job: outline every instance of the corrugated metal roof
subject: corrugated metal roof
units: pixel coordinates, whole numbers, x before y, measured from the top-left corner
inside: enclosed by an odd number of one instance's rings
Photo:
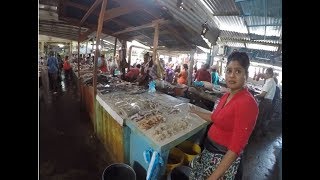
[[[122,20],[124,19],[129,22],[133,26],[139,26],[144,24],[151,23],[154,19],[155,21],[155,18],[148,14],[139,10],[140,11],[135,11],[131,13],[123,15],[118,17],[118,19],[122,19]]]
[[[281,41],[280,37],[276,36],[266,36],[254,34],[250,34],[251,40],[251,41],[256,42],[272,43],[275,44],[282,44],[282,39]]]
[[[136,38],[148,45],[153,45],[154,28],[143,28],[130,31],[130,27],[136,27],[150,23],[154,20],[159,19],[166,19],[172,23],[165,24],[171,28],[167,29],[160,27],[159,45],[164,45],[167,47],[180,47],[187,48],[190,50],[192,45],[202,46],[208,48],[208,46],[200,36],[201,29],[200,29],[196,33],[192,27],[196,27],[195,22],[196,19],[189,16],[184,18],[191,22],[190,27],[186,28],[179,21],[175,21],[173,17],[164,9],[155,5],[155,2],[150,2],[142,5],[133,11],[129,11],[126,15],[120,12],[126,12],[126,10],[118,10],[119,15],[111,19],[104,22],[103,28],[102,32],[111,35],[128,40],[132,40]],[[69,21],[73,24],[77,25],[87,11],[93,3],[93,1],[89,3],[85,0],[64,0],[59,5],[59,14],[60,18]],[[100,9],[97,7],[88,17],[82,26],[93,29],[96,28]],[[138,1],[141,2],[144,0],[137,0],[134,2],[130,0],[123,0],[117,2],[110,0],[111,5],[107,4],[108,7],[117,6],[120,4],[124,7],[130,3],[135,4],[139,4]],[[197,21],[200,27],[201,28],[201,23]],[[128,31],[121,32],[121,31],[126,29]],[[184,16],[184,13],[179,15]],[[106,8],[108,10],[113,8]],[[120,32],[117,34],[114,32]]]
[[[246,43],[247,48],[252,49],[256,49],[270,51],[276,51],[278,50],[278,46],[270,46],[258,44],[252,43]]]
[[[267,16],[276,17],[281,17],[282,15],[282,0],[253,0],[249,1],[239,1],[238,3],[241,8],[244,15],[255,16],[265,16],[265,13],[267,13]]]
[[[272,36],[280,36],[282,28],[282,18],[267,17],[257,16],[247,16],[249,17],[244,17],[244,18],[247,23],[250,33],[261,35]]]
[[[200,26],[206,21],[200,20],[197,21],[194,16],[193,16],[190,14],[194,12],[191,10],[184,9],[184,10],[177,8],[177,7],[174,1],[168,0],[162,0],[164,1],[159,1],[160,4],[166,7],[176,20],[184,24],[189,27],[189,28],[199,32],[201,32],[202,27]],[[204,22],[201,22],[202,21]]]
[[[253,40],[253,42],[258,42],[263,43],[261,42],[265,43],[269,43],[278,44],[282,44],[282,40]]]
[[[282,25],[282,18],[269,17],[257,16],[245,16],[244,18],[247,23],[247,24],[249,27],[252,26],[264,26],[265,24],[269,26],[270,25]]]
[[[249,29],[250,33],[264,36],[276,36],[280,37],[282,29],[282,26],[269,26],[263,27],[265,26],[261,26],[257,27],[249,27]]]
[[[234,2],[234,0],[204,0],[205,4],[206,2],[208,6],[211,7],[212,10],[214,14],[221,14],[236,13],[234,14],[239,13],[239,11]]]
[[[235,42],[229,41],[227,42],[219,42],[218,44],[224,45],[232,47],[240,47],[244,48],[245,47],[244,43]]]
[[[231,31],[242,33],[248,33],[247,29],[242,18],[237,16],[221,16],[217,17],[217,15],[215,18],[217,22],[218,26],[220,30]]]
[[[218,37],[219,31],[218,27],[214,21],[212,16],[210,14],[209,10],[206,9],[199,1],[187,0],[183,1],[183,6],[182,4],[183,9],[181,9],[177,6],[176,1],[168,0],[161,0],[163,1],[158,1],[159,4],[167,9],[177,21],[183,24],[190,29],[194,30],[193,31],[201,33],[202,29],[202,23],[203,25],[206,21],[207,22],[209,30],[209,31],[205,37],[209,39],[211,43],[215,43],[215,42]]]
[[[249,35],[244,33],[240,33],[231,31],[224,31],[224,30],[220,32],[220,36],[218,37],[223,38],[232,38],[236,39],[249,40]]]

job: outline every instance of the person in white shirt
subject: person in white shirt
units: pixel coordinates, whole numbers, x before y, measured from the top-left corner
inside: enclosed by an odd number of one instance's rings
[[[267,68],[266,71],[265,76],[266,80],[264,85],[260,94],[255,96],[257,99],[261,100],[259,104],[259,113],[255,130],[256,130],[259,135],[263,135],[264,136],[267,130],[269,123],[271,119],[273,110],[272,101],[274,97],[276,89],[276,83],[274,80],[273,75],[274,77],[273,69],[271,68]]]

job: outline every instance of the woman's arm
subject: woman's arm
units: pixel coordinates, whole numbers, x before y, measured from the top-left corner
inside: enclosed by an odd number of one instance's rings
[[[239,156],[236,153],[230,150],[229,149],[222,159],[220,163],[216,169],[209,177],[207,180],[217,180],[223,176],[224,174],[236,159]]]
[[[211,117],[211,113],[207,112],[201,112],[197,110],[196,111],[196,107],[192,105],[190,107],[190,113],[193,113],[197,115],[203,119],[209,122],[212,122]]]

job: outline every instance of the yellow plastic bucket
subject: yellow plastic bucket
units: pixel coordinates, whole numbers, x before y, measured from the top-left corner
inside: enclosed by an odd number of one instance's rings
[[[184,156],[185,158],[184,151],[183,153],[180,149],[176,148],[172,148],[169,153],[166,169],[166,174],[176,167],[182,165],[182,164],[184,161]]]
[[[185,141],[183,142],[176,147],[179,148],[182,152],[183,150],[184,156],[184,164],[187,165],[191,162],[194,157],[195,159],[195,156],[201,153],[201,147],[197,144],[194,143],[190,141]]]

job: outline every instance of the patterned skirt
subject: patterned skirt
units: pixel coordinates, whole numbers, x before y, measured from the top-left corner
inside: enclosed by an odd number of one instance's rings
[[[191,168],[192,168],[189,179],[192,180],[204,180],[208,178],[210,176],[220,163],[224,155],[224,154],[217,153],[213,153],[209,151],[206,149],[204,149],[201,154],[197,155],[190,163]],[[232,164],[229,168],[225,173],[223,177],[223,180],[233,180],[237,172],[240,163],[241,157],[240,155]]]

